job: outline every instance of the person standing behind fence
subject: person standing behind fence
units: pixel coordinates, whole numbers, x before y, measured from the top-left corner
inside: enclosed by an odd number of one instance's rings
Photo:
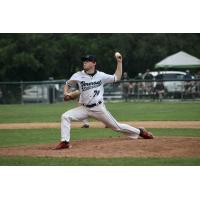
[[[144,84],[143,80],[142,73],[138,73],[138,76],[134,79],[137,81],[135,87],[136,92],[137,96],[137,98],[139,98],[143,95],[144,89]]]
[[[192,75],[191,75],[189,70],[186,70],[185,81],[185,93],[188,94],[192,93],[193,83],[192,79]]]
[[[153,90],[153,99],[157,98],[158,99],[160,100],[158,101],[162,101],[163,98],[165,93],[165,89],[163,81],[163,74],[159,73],[161,72],[159,70],[158,73],[156,77],[155,78],[156,84]]]
[[[154,87],[154,92],[156,93],[154,93],[157,98],[158,98],[160,102],[162,101],[165,93],[165,88],[163,82],[164,81],[158,81],[156,84],[155,89]]]
[[[147,68],[144,79],[146,81],[144,85],[145,85],[145,91],[146,95],[148,95],[152,94],[153,90],[153,76],[154,75],[150,74],[150,70],[148,69]]]
[[[126,103],[128,101],[129,93],[129,81],[128,83],[129,78],[127,72],[124,72],[122,78],[123,83],[122,81],[122,87],[123,99],[125,99]]]

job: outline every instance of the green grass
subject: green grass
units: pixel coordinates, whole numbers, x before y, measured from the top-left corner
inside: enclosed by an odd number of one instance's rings
[[[9,130],[0,130],[0,147],[4,147],[15,146],[33,144],[45,144],[58,142],[60,138],[60,130],[58,129],[17,129],[11,130],[7,129]],[[109,129],[72,129],[71,135],[71,139],[74,140],[92,139],[99,138],[114,137],[118,137],[120,134]],[[155,136],[183,136],[196,137],[200,137],[200,130],[198,129],[148,129],[153,132]]]
[[[200,129],[180,129],[182,128],[174,129],[175,128],[169,129],[170,128],[166,129],[147,129],[153,132],[152,133],[156,136],[178,136],[182,137],[180,136],[189,137],[200,137]]]
[[[192,102],[193,103],[184,103],[180,102],[176,103],[148,103],[150,102],[144,103],[137,103],[134,102],[130,103],[114,103],[108,104],[108,107],[111,112],[117,119],[122,120],[137,120],[141,121],[145,120],[150,121],[158,121],[162,120],[171,121],[171,120],[178,121],[178,120],[183,121],[188,121],[193,120],[197,121],[200,120],[200,104]]]
[[[0,157],[0,165],[3,166],[199,166],[200,164],[200,158],[61,158],[39,157]]]
[[[129,102],[127,103],[121,102],[117,103],[107,103],[106,105],[109,111],[115,116],[117,120],[152,120],[181,120],[186,121],[193,120],[197,121],[200,120],[200,102],[191,102],[161,103],[149,103]],[[68,103],[46,104],[37,104],[15,105],[0,105],[0,123],[35,122],[59,122],[61,114],[66,111],[72,108],[77,106],[76,102],[70,102]]]
[[[76,106],[75,102],[70,102],[72,103],[65,103],[67,104],[62,103],[56,104],[39,104],[11,105],[0,105],[0,123],[4,123],[21,122],[47,122],[60,121],[60,117],[63,112]]]
[[[58,129],[16,129],[12,130],[6,129],[8,130],[0,130],[0,147],[10,146],[14,146],[30,144],[36,144],[51,143],[58,142],[60,139],[60,130]],[[75,140],[90,139],[98,138],[111,137],[115,137],[119,136],[119,133],[117,133],[109,129],[82,129],[78,128],[80,129],[72,129],[71,134],[71,140]]]

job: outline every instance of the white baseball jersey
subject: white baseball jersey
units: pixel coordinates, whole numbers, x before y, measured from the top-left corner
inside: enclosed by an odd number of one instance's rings
[[[86,105],[96,104],[101,101],[102,103],[103,101],[104,87],[104,84],[108,83],[112,83],[116,81],[116,79],[115,75],[110,75],[103,72],[101,72],[97,70],[95,74],[93,76],[89,75],[83,70],[84,71],[80,71],[72,75],[72,76],[69,80],[77,81],[79,88],[81,94],[80,95],[79,103]]]

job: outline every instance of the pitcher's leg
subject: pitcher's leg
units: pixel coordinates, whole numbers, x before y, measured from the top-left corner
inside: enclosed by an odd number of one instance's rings
[[[102,122],[106,125],[106,127],[110,128],[115,131],[121,132],[129,135],[134,138],[138,138],[141,130],[126,124],[122,124],[116,121],[116,119],[109,113],[104,105],[100,105],[94,109],[91,109],[89,113],[89,115],[90,115],[98,120]]]
[[[127,134],[129,138],[136,139],[140,136],[145,139],[152,139],[154,138],[151,132],[149,132],[143,128],[136,128],[127,124],[123,124],[116,121],[111,114],[107,111],[107,115],[110,116],[111,121],[112,121],[118,125],[111,127],[113,130],[121,132]]]
[[[70,140],[70,133],[71,125],[71,121],[78,121],[86,119],[88,117],[87,110],[86,111],[85,107],[81,106],[76,108],[75,108],[68,111],[62,114],[61,119],[61,141],[65,141],[69,142]]]
[[[106,110],[105,114],[105,118],[108,123],[107,126],[111,128],[112,130],[123,133],[124,134],[126,134],[130,137],[134,139],[137,139],[139,137],[140,133],[140,129],[134,127],[127,124],[125,124],[117,122],[117,120]]]
[[[111,114],[107,111],[107,113],[110,117],[110,120],[111,118],[113,122],[117,124],[117,126],[110,127],[113,129],[113,130],[121,132],[127,134],[129,138],[136,139],[140,136],[145,139],[153,139],[153,136],[151,132],[149,132],[143,128],[136,128],[127,124],[123,124],[116,121]]]
[[[91,112],[91,115],[100,121],[101,121],[108,127],[115,131],[121,132],[128,135],[130,137],[134,139],[136,139],[140,136],[146,139],[151,139],[153,138],[152,134],[148,132],[144,129],[136,128],[127,124],[123,124],[116,121],[116,120],[107,110],[104,105],[102,105],[98,107],[98,112]]]

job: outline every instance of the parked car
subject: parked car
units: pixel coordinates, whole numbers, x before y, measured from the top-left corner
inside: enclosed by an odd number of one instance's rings
[[[42,102],[47,102],[48,100],[48,92],[47,87],[41,87],[44,85],[30,85],[26,86],[26,87],[23,92],[22,99],[24,103],[28,103],[29,101],[29,103]]]
[[[185,72],[177,71],[159,71],[161,72],[155,71],[151,71],[153,72],[147,72],[152,75],[153,86],[154,88],[156,84],[156,80],[160,81],[164,81],[163,82],[166,92],[171,93],[181,93],[185,91],[185,81],[184,83],[186,73]],[[144,73],[143,75],[143,79],[146,80],[147,73]]]

